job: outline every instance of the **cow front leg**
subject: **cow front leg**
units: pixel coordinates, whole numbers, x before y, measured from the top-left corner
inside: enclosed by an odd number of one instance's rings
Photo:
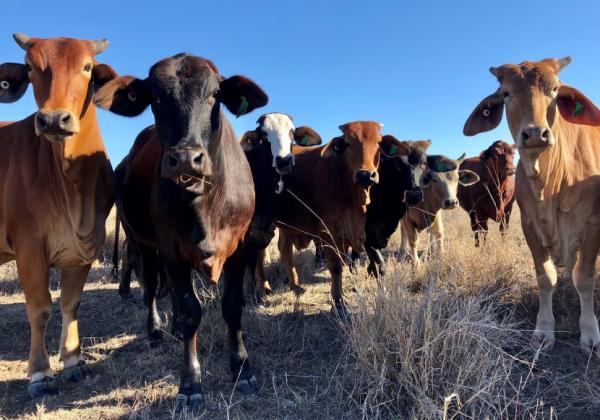
[[[337,251],[330,247],[326,247],[325,250],[326,264],[331,276],[331,294],[335,308],[343,319],[345,318],[347,311],[346,305],[343,296],[342,280],[343,272],[343,263]],[[340,243],[336,249],[343,249]]]
[[[272,293],[272,289],[268,280],[266,277],[264,266],[265,264],[266,253],[266,249],[259,249],[257,257],[255,274],[259,293],[264,296],[265,294],[268,295]]]
[[[442,213],[440,210],[437,214],[432,225],[429,230],[432,254],[438,256],[445,252],[444,245],[444,227],[442,217]]]
[[[197,352],[197,330],[200,324],[202,315],[201,305],[193,288],[190,268],[180,261],[163,258],[166,273],[172,286],[181,327],[183,340],[183,366],[178,393],[175,403],[175,413],[182,413],[186,407],[192,414],[196,414],[203,404],[201,385],[201,370]]]
[[[283,265],[290,285],[290,289],[297,294],[301,294],[305,292],[304,288],[299,285],[299,277],[295,266],[293,252],[293,244],[291,240],[284,230],[280,229],[279,234],[278,246],[282,265]]]
[[[62,316],[62,328],[59,354],[64,367],[62,377],[67,380],[76,381],[83,379],[86,375],[88,370],[82,357],[81,353],[78,329],[78,310],[82,293],[91,265],[62,268],[61,287],[60,305]]]
[[[17,248],[17,255],[16,262],[21,284],[25,295],[27,317],[29,322],[31,336],[30,340],[29,369],[30,380],[27,390],[32,398],[42,397],[47,394],[51,394],[57,392],[57,385],[51,371],[45,343],[45,335],[48,321],[50,317],[52,301],[48,288],[48,282],[49,266],[45,257],[45,250],[21,249]]]
[[[249,362],[247,352],[244,344],[242,332],[242,315],[245,304],[243,291],[244,257],[243,249],[239,248],[226,262],[224,268],[224,291],[222,299],[222,314],[227,326],[227,331],[229,342],[229,350],[230,368],[233,381],[236,385],[236,389],[245,394],[254,394],[257,390],[257,381]]]
[[[416,266],[420,266],[420,261],[418,255],[418,233],[415,227],[405,218],[401,222],[401,227],[402,231],[401,233],[403,240],[404,250],[408,255],[412,261]]]
[[[139,252],[141,277],[143,282],[145,299],[148,308],[147,329],[149,341],[151,346],[156,346],[158,340],[162,339],[161,322],[157,307],[158,267],[158,255],[155,249],[144,246],[139,246]]]
[[[122,263],[121,276],[119,282],[119,287],[118,292],[122,299],[127,300],[134,298],[131,293],[130,285],[132,276],[135,256],[135,251],[133,245],[130,241],[126,239],[123,246],[124,250],[122,259]]]
[[[598,252],[598,246],[592,240],[588,240],[580,250],[578,259],[573,271],[573,281],[579,295],[581,309],[579,322],[580,326],[580,342],[582,349],[588,353],[593,352],[600,358],[600,333],[597,319],[594,312],[593,297],[594,287],[596,274],[595,265]]]

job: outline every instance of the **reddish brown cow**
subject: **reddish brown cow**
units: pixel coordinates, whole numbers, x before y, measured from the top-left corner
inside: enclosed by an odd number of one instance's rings
[[[500,224],[500,231],[503,235],[508,228],[514,199],[515,177],[514,155],[516,147],[498,139],[477,157],[467,158],[461,165],[461,169],[468,169],[478,174],[481,182],[468,186],[459,185],[458,192],[459,203],[463,209],[469,213],[471,224],[475,237],[475,247],[479,246],[481,236],[485,242],[488,229],[488,218]]]
[[[112,169],[106,153],[98,125],[95,106],[91,101],[95,89],[116,76],[109,66],[96,63],[94,57],[107,47],[108,41],[86,41],[67,38],[41,39],[14,34],[15,41],[26,51],[25,65],[9,63],[0,65],[0,102],[14,102],[23,95],[29,83],[33,85],[35,99],[39,110],[25,119],[14,123],[2,123],[0,133],[0,264],[15,259],[26,300],[26,309],[31,331],[29,363],[30,383],[27,390],[32,398],[57,389],[51,372],[44,338],[52,304],[48,286],[49,267],[55,266],[62,269],[60,306],[62,313],[62,329],[60,345],[60,357],[64,364],[63,378],[76,380],[85,375],[85,365],[81,356],[77,320],[77,311],[83,286],[92,263],[100,254],[105,240],[105,221],[114,201],[114,183]]]
[[[370,201],[369,194],[370,187],[379,181],[378,168],[380,155],[381,125],[375,122],[354,122],[339,126],[344,135],[335,138],[327,144],[319,147],[294,147],[293,152],[295,159],[294,171],[287,176],[275,219],[279,230],[279,249],[282,261],[292,288],[298,292],[302,292],[293,259],[293,247],[300,249],[306,248],[316,236],[323,242],[327,265],[332,277],[331,293],[336,307],[343,310],[342,283],[342,273],[343,263],[341,256],[346,256],[349,247],[359,252],[364,251],[366,210]],[[261,275],[263,262],[261,257],[258,274]]]

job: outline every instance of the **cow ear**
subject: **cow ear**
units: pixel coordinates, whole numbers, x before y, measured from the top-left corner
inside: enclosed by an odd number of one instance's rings
[[[26,91],[29,83],[28,73],[25,65],[14,63],[5,63],[0,66],[0,103],[11,103],[16,101],[22,97]]]
[[[448,172],[457,169],[457,163],[445,156],[441,155],[428,155],[427,158],[427,165],[429,169],[435,172]]]
[[[256,130],[251,130],[244,133],[240,140],[240,144],[245,152],[249,152],[253,150],[258,144],[260,138],[260,134]]]
[[[114,69],[110,66],[106,64],[95,64],[92,71],[92,78],[94,86],[94,92],[96,92],[101,88],[108,82],[118,77],[118,75]]]
[[[242,76],[233,76],[221,81],[219,91],[218,98],[227,108],[230,112],[239,117],[252,111],[257,108],[265,106],[268,102],[268,96],[260,87],[249,79]]]
[[[131,76],[122,76],[114,79],[108,82],[95,94],[94,101],[96,105],[103,109],[108,110],[119,115],[131,117],[139,115],[147,108],[151,101],[152,96],[152,92],[145,81]]]
[[[430,146],[431,146],[432,142],[431,140],[414,140],[410,141],[411,144],[420,148],[425,152],[427,151]]]
[[[410,147],[405,143],[400,141],[391,135],[383,135],[380,143],[380,147],[384,155],[389,157],[404,156],[408,155],[410,152]]]
[[[471,136],[494,129],[499,125],[502,119],[504,104],[503,98],[498,91],[491,95],[490,95],[481,101],[470,115],[465,124],[463,130],[464,135]]]
[[[480,178],[475,172],[468,170],[460,170],[458,171],[459,179],[459,183],[463,186],[469,186],[479,182]]]
[[[578,90],[572,87],[565,85],[561,85],[557,97],[557,103],[561,116],[566,120],[572,123],[576,124],[591,125],[596,126],[600,125],[600,111],[591,100]]]
[[[297,144],[301,146],[316,146],[321,144],[322,142],[321,138],[318,133],[311,128],[307,126],[300,126],[295,129],[294,134],[294,139]]]

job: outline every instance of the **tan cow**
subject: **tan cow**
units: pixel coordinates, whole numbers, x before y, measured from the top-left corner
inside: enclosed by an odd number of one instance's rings
[[[500,122],[505,107],[509,127],[520,154],[516,177],[516,198],[521,210],[522,228],[534,260],[539,290],[540,305],[532,344],[537,348],[549,349],[553,347],[555,322],[552,310],[552,296],[557,277],[555,265],[564,266],[572,277],[580,298],[581,309],[580,322],[580,342],[583,348],[600,356],[600,333],[597,320],[593,310],[593,293],[595,277],[595,263],[600,245],[600,128],[591,125],[600,125],[600,111],[583,93],[572,87],[562,84],[558,79],[558,74],[572,60],[568,57],[561,59],[548,59],[537,62],[526,61],[520,64],[509,64],[489,69],[500,83],[499,89],[481,102],[475,109],[465,124],[464,135],[473,135],[495,128]]]
[[[85,375],[85,365],[81,355],[78,332],[77,311],[83,287],[92,263],[100,254],[105,240],[105,222],[114,201],[114,175],[103,144],[92,99],[95,90],[117,75],[110,67],[95,61],[95,55],[101,53],[108,45],[108,41],[88,41],[65,38],[44,39],[27,37],[22,34],[15,34],[15,41],[26,51],[25,64],[7,63],[0,65],[0,102],[13,102],[21,98],[30,83],[39,110],[21,121],[0,124],[0,264],[15,259],[24,294],[31,335],[29,366],[31,381],[28,387],[29,394],[34,397],[56,390],[45,345],[46,328],[51,312],[52,302],[48,287],[49,268],[55,266],[62,270],[60,304],[62,315],[62,330],[60,344],[60,357],[64,365],[63,378],[76,380]]]
[[[422,202],[409,208],[401,221],[401,252],[408,255],[415,264],[419,265],[420,261],[417,254],[418,234],[425,229],[429,229],[430,243],[431,248],[442,253],[443,249],[444,230],[442,218],[442,210],[455,209],[458,205],[457,191],[459,184],[465,186],[473,185],[479,181],[479,177],[474,171],[458,169],[465,157],[464,153],[458,160],[453,160],[444,156],[436,155],[427,156],[427,168],[422,180],[424,198]]]

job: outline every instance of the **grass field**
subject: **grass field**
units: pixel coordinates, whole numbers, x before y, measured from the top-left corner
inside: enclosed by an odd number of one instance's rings
[[[598,418],[600,414],[600,361],[580,353],[578,343],[579,300],[572,284],[562,272],[554,301],[557,324],[557,344],[550,354],[538,354],[528,346],[538,304],[533,264],[520,227],[517,208],[508,238],[500,238],[495,225],[485,248],[475,249],[466,214],[461,209],[445,213],[447,253],[415,270],[410,264],[396,262],[392,253],[400,241],[396,235],[389,253],[389,273],[382,288],[360,267],[356,275],[345,273],[344,284],[352,315],[349,322],[340,323],[331,311],[328,276],[312,266],[313,249],[296,253],[300,276],[308,292],[297,298],[285,286],[275,245],[269,249],[267,273],[275,289],[263,307],[247,305],[244,319],[246,343],[260,386],[258,395],[249,398],[233,392],[229,374],[224,320],[220,317],[219,289],[195,282],[205,307],[198,343],[203,372],[205,405],[201,418],[295,419],[348,418],[574,418]],[[182,345],[167,333],[160,347],[148,348],[145,338],[145,312],[136,282],[133,301],[122,301],[112,280],[108,261],[96,264],[86,286],[79,313],[83,350],[92,372],[82,383],[60,383],[61,394],[32,402],[25,393],[29,335],[23,299],[15,267],[10,263],[0,268],[0,416],[10,418],[81,419],[106,418],[170,418],[177,387]],[[57,350],[60,333],[60,312],[56,301],[47,336],[52,367],[59,370]],[[114,220],[111,216],[105,254],[110,257]],[[59,281],[54,273],[51,279],[52,297],[58,301]],[[168,298],[160,302],[163,319],[170,318]]]

